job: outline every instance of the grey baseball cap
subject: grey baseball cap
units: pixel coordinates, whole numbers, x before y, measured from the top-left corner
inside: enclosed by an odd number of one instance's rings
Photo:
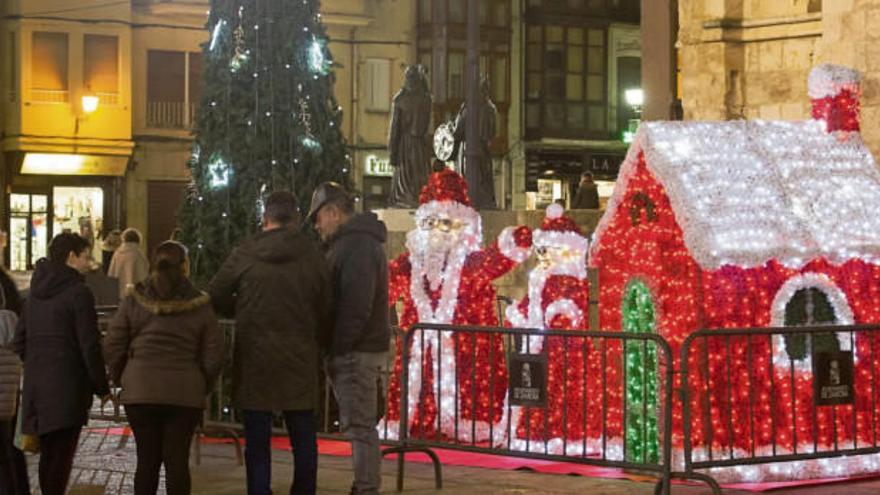
[[[347,192],[341,184],[334,182],[324,182],[317,187],[313,194],[309,211],[307,218],[307,222],[314,222],[316,214],[323,206],[332,201],[343,198],[349,200],[351,199],[351,194]]]

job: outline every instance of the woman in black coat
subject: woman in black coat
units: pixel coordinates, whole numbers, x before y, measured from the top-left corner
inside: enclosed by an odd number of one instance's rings
[[[90,255],[88,242],[74,234],[60,234],[53,239],[49,247],[49,259],[38,260],[31,282],[31,290],[18,324],[13,347],[24,363],[24,385],[22,399],[22,429],[24,433],[39,436],[41,453],[39,471],[41,491],[45,495],[63,495],[66,489],[80,432],[87,421],[93,395],[109,398],[109,388],[100,347],[94,298],[84,281],[83,273],[89,269]]]

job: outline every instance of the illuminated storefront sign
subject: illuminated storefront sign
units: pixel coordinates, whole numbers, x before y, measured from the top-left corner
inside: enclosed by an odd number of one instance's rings
[[[391,177],[393,174],[393,168],[390,163],[390,159],[386,156],[380,156],[373,154],[365,156],[364,167],[364,176],[383,177]]]
[[[129,157],[125,156],[106,156],[70,154],[34,153],[26,153],[21,170],[21,174],[66,175],[88,175],[111,176],[124,176]]]

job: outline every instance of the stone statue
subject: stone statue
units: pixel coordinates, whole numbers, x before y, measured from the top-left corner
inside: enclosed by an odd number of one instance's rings
[[[479,141],[476,145],[479,153],[478,160],[472,165],[467,162],[467,148],[471,144],[466,142],[466,132],[467,112],[466,103],[461,106],[455,122],[455,140],[459,143],[457,167],[463,177],[468,178],[468,166],[474,166],[478,168],[479,184],[468,184],[473,204],[480,209],[496,209],[497,205],[495,200],[493,164],[489,147],[496,134],[497,124],[497,109],[491,100],[488,80],[484,78],[481,82],[480,89],[481,98],[477,112]]]
[[[392,187],[389,200],[389,207],[406,208],[417,208],[419,204],[419,195],[422,188],[426,183],[432,166],[431,143],[429,135],[432,110],[432,96],[428,87],[425,69],[419,65],[411,65],[406,69],[404,86],[394,97],[393,101],[389,140],[390,163],[393,168]]]

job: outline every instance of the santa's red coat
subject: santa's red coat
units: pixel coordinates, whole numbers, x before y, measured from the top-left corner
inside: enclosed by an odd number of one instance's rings
[[[496,423],[501,420],[508,380],[504,357],[503,339],[501,334],[456,333],[456,371],[460,393],[458,399],[458,417],[464,422],[475,421]],[[499,322],[497,314],[497,294],[492,282],[512,270],[518,263],[503,253],[496,242],[491,246],[468,255],[463,265],[452,325],[497,326]],[[395,304],[398,300],[403,299],[403,309],[399,325],[405,332],[420,320],[410,291],[410,283],[412,271],[408,253],[404,253],[389,264],[389,304]],[[414,418],[410,418],[412,435],[427,435],[436,432],[437,402],[432,390],[431,366],[425,366],[421,389],[421,399]],[[398,338],[398,351],[388,390],[386,420],[400,421],[401,375],[402,366],[400,350],[402,346]],[[441,287],[432,292],[426,279],[423,287],[435,305],[439,300]]]

